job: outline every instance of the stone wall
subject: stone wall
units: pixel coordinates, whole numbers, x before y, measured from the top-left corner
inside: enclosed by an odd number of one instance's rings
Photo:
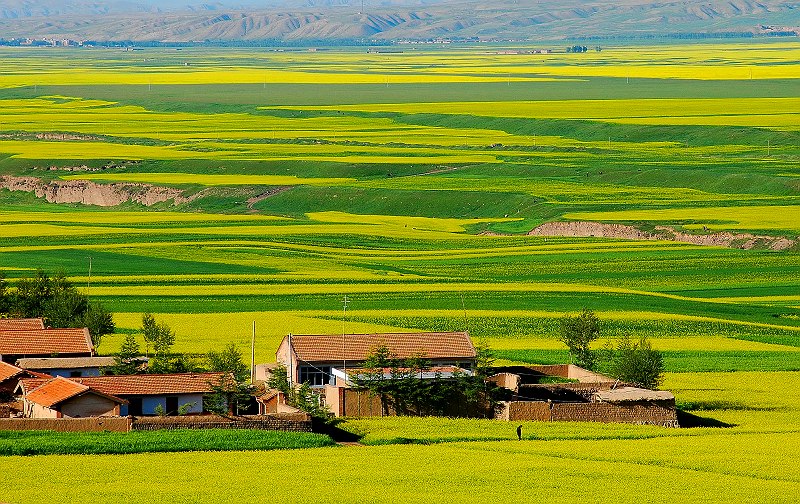
[[[0,419],[0,431],[8,431],[45,430],[61,432],[129,432],[132,419],[125,417],[103,418],[72,418],[50,419],[10,419],[4,418]]]

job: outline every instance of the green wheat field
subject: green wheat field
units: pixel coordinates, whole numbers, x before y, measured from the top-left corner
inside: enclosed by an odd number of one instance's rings
[[[177,331],[176,351],[199,354],[234,343],[248,353],[252,323],[256,321],[256,362],[274,362],[276,345],[285,334],[463,329],[493,347],[500,362],[555,364],[570,358],[556,338],[560,316],[590,307],[603,321],[600,345],[624,335],[647,335],[665,356],[665,388],[674,392],[680,407],[715,426],[670,430],[645,426],[525,423],[523,442],[516,441],[515,425],[493,421],[401,418],[349,421],[342,427],[365,435],[362,447],[325,446],[323,441],[290,450],[90,455],[0,456],[0,501],[35,503],[58,495],[66,502],[228,502],[232,495],[252,501],[266,496],[265,479],[283,482],[279,502],[429,502],[432,494],[470,501],[574,499],[589,502],[667,501],[683,494],[705,502],[793,502],[800,493],[800,398],[800,42],[606,48],[583,54],[499,54],[491,47],[412,50],[389,54],[367,54],[365,49],[283,52],[249,49],[54,50],[0,48],[0,154],[0,228],[0,269],[10,284],[40,268],[63,271],[115,314],[118,334],[103,338],[100,354],[116,353],[125,333],[136,331],[143,312],[151,312]],[[664,225],[691,235],[727,232],[738,235],[728,247],[660,240],[528,235],[535,227],[553,221],[623,224],[651,232]],[[176,197],[146,205],[128,200],[113,206],[84,205],[18,188],[35,177],[39,184],[71,183],[73,188],[112,184],[134,194],[163,187]],[[786,240],[780,251],[764,244],[743,249],[746,234]]]

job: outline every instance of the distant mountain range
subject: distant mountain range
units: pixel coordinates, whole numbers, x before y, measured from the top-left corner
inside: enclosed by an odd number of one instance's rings
[[[381,40],[479,37],[485,39],[554,40],[596,37],[623,37],[726,33],[773,33],[790,31],[800,26],[800,0],[660,0],[583,1],[577,0],[453,0],[357,0],[222,0],[196,4],[189,0],[67,1],[41,0],[0,0],[0,38],[42,38],[111,41],[118,40],[179,42],[212,40],[216,41],[377,39]]]

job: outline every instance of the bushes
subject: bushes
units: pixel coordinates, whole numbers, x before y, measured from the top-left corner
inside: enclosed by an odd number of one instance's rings
[[[605,361],[606,372],[613,377],[625,382],[649,389],[657,389],[663,381],[664,366],[662,353],[653,349],[645,336],[641,336],[638,343],[633,343],[629,336],[624,336],[618,343],[615,351],[609,344],[605,351],[606,357]]]
[[[41,269],[37,271],[36,276],[19,280],[14,290],[8,289],[0,271],[0,315],[7,314],[13,317],[34,318],[43,318],[48,326],[58,328],[88,327],[94,345],[99,346],[104,335],[114,333],[115,326],[111,315],[101,304],[89,301],[88,296],[79,292],[75,286],[68,280],[63,272],[59,272],[53,277]]]

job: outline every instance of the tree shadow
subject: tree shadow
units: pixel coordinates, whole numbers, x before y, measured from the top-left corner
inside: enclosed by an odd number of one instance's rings
[[[325,434],[331,437],[335,442],[340,443],[342,442],[349,443],[359,442],[363,437],[363,435],[342,429],[338,425],[344,421],[339,419],[326,420],[315,417],[312,417],[312,431],[316,433]]]

